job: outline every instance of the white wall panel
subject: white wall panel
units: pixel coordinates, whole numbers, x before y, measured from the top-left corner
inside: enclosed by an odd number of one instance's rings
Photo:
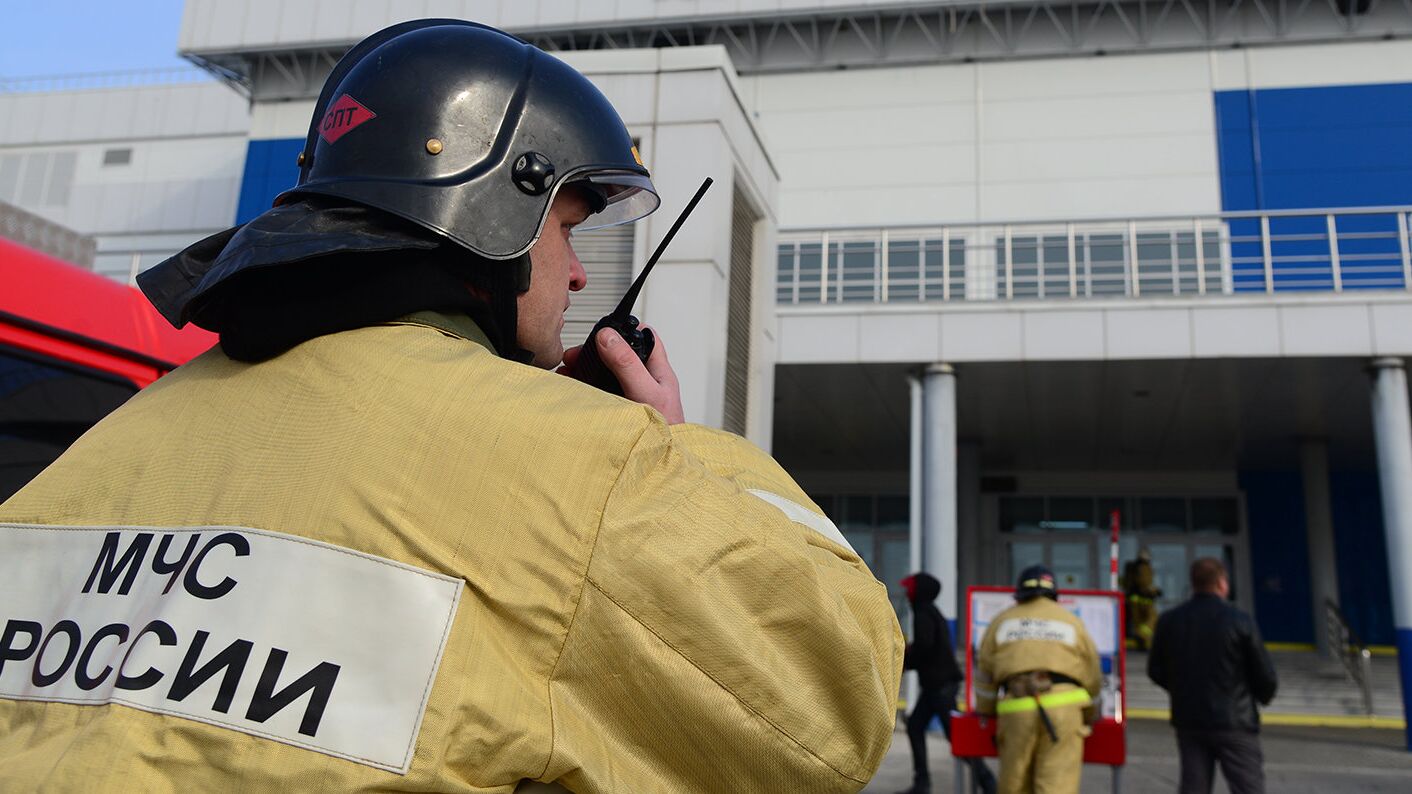
[[[974,111],[972,106],[947,103],[861,110],[851,107],[826,107],[804,110],[779,111],[770,113],[768,131],[771,141],[779,140],[782,149],[794,152],[811,152],[823,150],[848,149],[865,156],[877,151],[901,147],[930,144],[973,143],[975,135]],[[1034,134],[1034,125],[1030,124],[1025,131]]]
[[[1386,41],[1292,47],[1271,47],[1251,48],[1244,51],[1249,75],[1249,84],[1229,87],[1276,88],[1375,83],[1412,82],[1412,40]]]
[[[981,220],[1074,219],[1215,212],[1219,205],[1219,195],[1212,176],[1164,176],[1159,179],[1149,175],[1101,179],[1067,180],[997,184],[989,183],[982,188],[978,207]]]
[[[538,6],[536,24],[540,26],[561,26],[573,23],[579,14],[579,8],[582,4],[577,0],[538,0]],[[600,5],[604,8],[611,8],[611,4],[606,2]]]
[[[1090,311],[1027,312],[1024,316],[1023,338],[1024,356],[1026,360],[1078,360],[1103,358],[1105,350],[1104,321],[1101,313]]]
[[[1412,350],[1412,305],[1379,305],[1372,308],[1372,329],[1375,355],[1393,354],[1399,351]]]
[[[884,186],[845,188],[791,190],[782,169],[780,196],[780,229],[822,226],[887,226],[903,224],[922,225],[946,221],[976,221],[974,184],[938,185],[903,187]]]
[[[243,36],[248,13],[251,9],[249,2],[224,2],[213,2],[206,35],[210,46],[217,48],[232,48],[240,46],[247,39]]]
[[[1362,306],[1297,305],[1280,307],[1280,318],[1283,355],[1292,356],[1344,355],[1366,355],[1372,352],[1372,329],[1368,307]]]
[[[281,3],[276,0],[248,0],[241,33],[242,40],[278,41],[282,40],[281,28],[284,22],[283,6],[301,6],[312,11],[312,4],[303,2]]]
[[[972,147],[965,143],[949,145],[917,145],[870,148],[865,156],[857,156],[856,147],[776,154],[775,160],[789,189],[794,191],[884,187],[898,189],[925,186],[939,187],[974,184],[974,169],[971,160]]]
[[[1023,360],[1023,316],[1015,311],[978,313],[974,312],[947,314],[942,316],[941,337],[941,360],[951,361],[1002,360]]]
[[[275,11],[277,15],[277,27],[271,40],[280,44],[289,44],[313,41],[319,4],[305,0],[279,3]]]
[[[361,38],[399,20],[398,7],[418,6],[414,13],[420,13],[420,2],[400,3],[394,4],[386,0],[346,0],[347,32],[351,38]]]
[[[0,97],[0,120],[6,121],[3,141],[7,143],[30,143],[35,141],[42,122],[43,104],[47,95],[33,94],[13,94]]]
[[[317,42],[339,42],[348,41],[358,38],[351,29],[351,8],[348,0],[317,0],[317,9],[313,31],[313,40]],[[247,42],[247,47],[252,43]]]
[[[499,11],[498,27],[511,28],[533,27],[539,24],[539,0],[502,0]]]
[[[1185,306],[1172,308],[1112,309],[1105,311],[1105,343],[1107,359],[1186,358],[1192,355],[1192,336],[1190,312]]]
[[[603,74],[590,76],[591,81],[608,97],[626,125],[652,124],[654,118],[654,102],[656,98],[656,76],[649,74]]]
[[[113,89],[0,95],[0,146],[41,144],[46,145],[75,141],[122,140],[140,137],[172,137],[199,134],[243,134],[249,125],[247,102],[223,84],[212,82]]]
[[[93,119],[79,107],[78,96],[71,92],[55,92],[43,103],[40,110],[40,120],[34,134],[37,141],[61,140],[71,136],[78,130],[92,131],[94,126]]]
[[[940,315],[934,311],[902,314],[894,313],[868,315],[859,319],[859,336],[857,344],[859,355],[863,360],[879,362],[902,362],[935,361],[940,357]]]
[[[981,68],[982,90],[987,102],[1017,99],[1044,99],[1059,96],[1128,95],[1147,96],[1175,91],[1209,90],[1208,63],[1204,53],[1191,53],[1127,55],[1123,56],[1010,61],[985,63]]]
[[[253,140],[259,140],[293,138],[302,138],[306,135],[313,115],[315,102],[311,100],[268,102],[257,103],[252,110],[249,136]]]
[[[607,3],[580,3],[580,14],[583,18],[601,20],[605,18],[623,20],[645,20],[653,18],[657,0],[615,0],[610,11]]]

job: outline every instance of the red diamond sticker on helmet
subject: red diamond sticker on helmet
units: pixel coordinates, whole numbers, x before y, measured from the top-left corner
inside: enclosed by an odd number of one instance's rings
[[[367,121],[376,118],[377,114],[367,108],[349,95],[344,94],[327,110],[320,124],[320,136],[331,145],[349,131]]]

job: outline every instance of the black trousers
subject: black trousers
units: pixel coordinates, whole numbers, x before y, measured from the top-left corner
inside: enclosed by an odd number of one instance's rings
[[[1214,780],[1214,769],[1217,761],[1231,794],[1263,794],[1265,787],[1262,752],[1257,732],[1231,729],[1209,730],[1176,729],[1180,759],[1180,794],[1211,794]]]
[[[950,742],[951,711],[955,704],[960,682],[954,682],[938,688],[922,688],[915,708],[907,719],[907,730],[914,763],[914,780],[919,783],[930,782],[925,741],[926,730],[933,718],[939,717],[945,735]],[[995,791],[994,776],[980,758],[968,759],[976,781],[984,791]]]

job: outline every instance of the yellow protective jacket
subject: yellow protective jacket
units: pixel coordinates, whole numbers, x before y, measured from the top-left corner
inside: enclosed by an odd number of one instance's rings
[[[1100,661],[1095,645],[1083,624],[1076,615],[1049,598],[1037,597],[1015,605],[999,613],[988,626],[980,647],[975,686],[978,711],[994,714],[998,687],[1014,676],[1031,671],[1044,671],[1061,674],[1075,680],[1092,696],[1100,695],[1102,684]]]
[[[155,383],[96,426],[0,510],[0,790],[177,791],[328,789],[510,792],[522,779],[552,781],[583,792],[857,791],[872,777],[891,741],[904,642],[883,586],[794,482],[769,456],[739,437],[695,425],[667,426],[656,412],[558,375],[499,359],[469,320],[422,312],[398,322],[320,337],[257,365],[231,361],[216,348]]]

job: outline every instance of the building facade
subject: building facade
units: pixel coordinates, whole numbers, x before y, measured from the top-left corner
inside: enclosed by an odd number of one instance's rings
[[[900,2],[487,0],[318,2],[188,0],[179,46],[185,56],[225,82],[201,87],[249,110],[207,130],[205,164],[181,178],[224,181],[226,202],[198,221],[181,216],[174,236],[251,218],[291,183],[316,94],[336,58],[361,36],[402,19],[445,15],[504,27],[558,54],[591,77],[622,112],[663,195],[663,211],[633,228],[584,236],[591,290],[576,301],[566,335],[574,344],[612,303],[704,176],[719,182],[664,258],[638,308],[663,333],[681,377],[688,418],[741,431],[774,453],[830,513],[905,611],[898,579],[921,567],[943,579],[942,611],[954,617],[965,585],[1007,583],[1028,563],[1047,562],[1067,587],[1108,587],[1108,530],[1116,510],[1122,561],[1149,547],[1166,607],[1186,597],[1186,565],[1199,556],[1225,559],[1238,602],[1254,613],[1267,640],[1323,644],[1329,602],[1364,640],[1412,649],[1412,451],[1404,361],[1412,352],[1412,9],[1353,1],[1297,7],[1251,0],[1211,4]],[[0,97],[0,118],[11,117],[0,159],[59,147],[69,126],[31,122],[17,138],[16,102],[122,108],[115,92]],[[54,210],[57,220],[105,240],[103,228]],[[76,174],[101,146],[81,144]]]

